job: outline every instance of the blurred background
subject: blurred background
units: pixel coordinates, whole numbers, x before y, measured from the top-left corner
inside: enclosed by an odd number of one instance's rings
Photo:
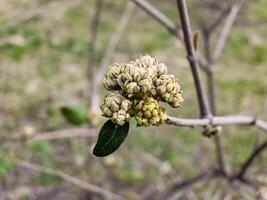
[[[182,106],[177,109],[167,108],[168,115],[184,118],[195,118],[199,115],[193,82],[186,56],[184,45],[141,9],[130,4],[125,0],[103,0],[101,8],[96,40],[92,39],[94,30],[93,21],[97,0],[0,0],[0,179],[0,199],[24,200],[33,199],[67,200],[72,199],[111,199],[105,196],[70,183],[57,174],[63,172],[76,178],[119,195],[126,199],[156,199],[175,182],[189,178],[216,165],[216,157],[213,140],[202,136],[202,128],[186,128],[163,125],[159,127],[139,128],[132,122],[129,136],[117,152],[105,158],[98,158],[92,155],[92,149],[96,141],[98,132],[105,119],[98,112],[99,99],[106,93],[100,81],[92,82],[92,77],[103,77],[103,69],[98,71],[101,65],[128,62],[146,54],[156,57],[167,65],[170,72],[174,74],[182,84],[183,96],[185,100]],[[267,119],[267,1],[263,0],[245,1],[236,19],[220,59],[213,65],[216,81],[217,115],[247,114]],[[257,144],[267,138],[265,134],[253,127],[242,127],[232,126],[223,128],[221,133],[222,147],[225,153],[226,167],[230,172],[235,172]],[[241,185],[228,186],[223,179],[206,180],[182,191],[177,192],[176,199],[218,199],[218,192],[223,199],[255,199],[259,192]],[[206,1],[189,0],[188,4],[193,30],[198,31],[210,24],[235,1],[204,0]],[[149,2],[161,11],[179,27],[179,18],[175,0],[149,0]],[[252,179],[267,179],[267,154],[262,154],[254,163],[248,174]],[[85,123],[70,124],[62,114],[62,106],[74,109],[82,119],[86,115],[88,119]],[[110,42],[119,34],[118,44],[114,52],[107,56],[107,51]],[[224,20],[211,37],[211,45],[215,44],[223,25]],[[204,53],[203,39],[200,33],[199,52]],[[202,73],[204,85],[206,80]],[[124,26],[121,18],[125,19]]]

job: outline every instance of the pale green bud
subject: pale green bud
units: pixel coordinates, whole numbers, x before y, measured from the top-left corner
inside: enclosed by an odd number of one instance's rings
[[[111,106],[110,107],[112,112],[117,112],[120,108],[118,104],[115,103],[117,102],[111,102]]]
[[[157,73],[158,77],[162,75],[168,74],[167,73],[167,67],[164,63],[160,63],[158,66],[158,70]]]
[[[155,99],[151,97],[146,97],[145,99],[141,100],[139,101],[141,102],[135,101],[134,104],[133,108],[136,110],[135,117],[136,121],[139,126],[149,126],[150,124],[153,125],[159,125],[165,122],[166,120],[165,114],[165,110],[164,109],[160,107],[159,102]]]
[[[153,58],[148,55],[144,55],[146,56],[141,56],[139,59],[140,62],[143,66],[144,67],[146,68],[152,66],[152,65],[156,65],[158,62],[156,58]]]
[[[132,102],[124,97],[124,96],[118,93],[111,93],[110,95],[106,96],[100,106],[101,111],[103,112],[104,116],[111,118],[112,121],[117,124],[121,126],[122,125],[130,120],[131,116],[129,113],[132,107]]]

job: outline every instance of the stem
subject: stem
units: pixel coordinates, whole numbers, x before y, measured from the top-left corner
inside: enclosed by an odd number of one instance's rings
[[[161,24],[172,34],[176,36],[177,36],[177,29],[174,23],[166,16],[149,3],[147,1],[143,0],[132,0],[133,2],[147,13],[153,18]]]
[[[205,76],[206,74],[208,92],[209,104],[211,109],[212,115],[215,115],[216,113],[216,97],[215,90],[216,92],[214,77],[214,73],[212,67],[213,63],[212,59],[211,46],[210,38],[211,32],[208,30],[204,29],[203,31],[204,41],[204,45],[207,63],[206,67]],[[217,133],[214,137],[215,148],[216,152],[217,161],[219,166],[219,172],[220,170],[223,174],[227,173],[225,171],[225,167],[223,154],[221,142],[220,137]]]
[[[59,170],[57,170],[43,166],[37,164],[31,163],[27,161],[19,161],[18,160],[17,165],[21,167],[26,168],[32,171],[36,171],[48,174],[54,176],[58,177],[70,183],[88,191],[105,197],[108,199],[121,200],[125,199],[124,198],[116,194],[105,189],[91,184],[81,180],[77,178],[63,172]]]
[[[266,141],[260,145],[255,149],[244,163],[241,168],[240,170],[235,177],[239,179],[243,180],[244,177],[247,171],[252,164],[255,159],[267,148],[267,141]]]
[[[205,97],[203,88],[202,84],[200,80],[199,69],[199,64],[198,64],[196,55],[192,39],[192,36],[188,12],[185,0],[177,0],[177,2],[180,18],[182,28],[184,37],[184,40],[186,48],[188,61],[189,61],[194,81],[194,83],[196,90],[198,100],[200,112],[201,117],[205,117],[210,116],[210,111]]]
[[[96,64],[96,45],[97,35],[100,18],[101,11],[103,6],[103,0],[96,0],[95,9],[93,15],[93,16],[90,27],[90,40],[88,48],[88,61],[87,74],[89,85],[89,106],[91,110],[92,110],[96,109],[98,100],[98,96],[96,90]]]
[[[114,53],[118,45],[122,35],[128,24],[128,22],[134,10],[135,6],[130,0],[127,4],[125,9],[122,15],[121,16],[119,21],[116,27],[116,29],[112,35],[106,50],[105,54],[102,59],[100,65],[98,72],[96,75],[96,80],[98,85],[102,80],[105,72],[105,70],[107,66],[111,60]]]
[[[250,125],[250,126],[254,125],[260,129],[267,132],[267,122],[264,121],[260,119],[256,119],[255,117],[251,116],[214,116],[208,119],[209,118],[197,119],[189,119],[179,118],[168,116],[167,122],[166,123],[170,125],[172,125],[184,127],[188,127],[205,126],[212,126],[210,125],[216,126],[235,125]]]

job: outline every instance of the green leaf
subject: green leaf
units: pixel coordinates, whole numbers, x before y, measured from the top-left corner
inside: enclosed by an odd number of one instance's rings
[[[86,122],[87,122],[87,116],[86,109],[80,108],[82,107],[74,106],[66,106],[61,108],[61,112],[62,114],[68,122],[74,125],[80,125]]]
[[[108,120],[102,127],[99,133],[98,139],[96,144],[93,150],[93,154],[98,157],[104,157],[109,155],[118,149],[123,142],[126,138],[129,130],[129,124],[128,122],[123,125],[124,126],[119,126],[115,124],[110,120]]]

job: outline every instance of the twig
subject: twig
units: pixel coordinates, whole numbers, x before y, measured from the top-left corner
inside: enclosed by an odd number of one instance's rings
[[[228,7],[224,9],[220,14],[217,19],[215,19],[207,28],[206,26],[206,30],[210,33],[213,33],[221,23],[225,17],[229,12],[230,11],[230,7]]]
[[[182,38],[181,35],[176,35],[178,34],[177,29],[174,23],[167,17],[153,6],[146,1],[144,0],[132,0],[132,1],[147,13],[153,18],[161,24],[173,35],[177,36],[181,39]]]
[[[233,125],[254,125],[260,129],[264,131],[267,131],[267,122],[264,121],[260,119],[256,119],[255,117],[251,116],[213,116],[212,118],[208,119],[207,118],[201,119],[190,119],[178,118],[169,116],[166,123],[171,125],[187,127],[206,126],[211,125],[209,126],[214,126]]]
[[[219,59],[223,51],[225,44],[226,41],[229,35],[230,31],[237,16],[244,1],[245,0],[238,0],[237,3],[235,3],[231,9],[227,18],[224,26],[222,29],[222,31],[219,36],[218,39],[216,46],[214,50],[213,59],[213,61],[215,61]]]
[[[183,36],[181,30],[179,30],[171,20],[161,12],[145,0],[130,0],[132,1],[143,10],[147,13],[154,19],[161,24],[174,36],[180,40],[183,40]],[[200,67],[204,69],[204,67],[202,67],[206,65],[206,62],[204,58],[200,53],[197,57],[198,62],[200,63]]]
[[[83,128],[71,128],[73,129],[68,129],[60,130],[49,132],[45,132],[39,133],[30,140],[30,142],[40,141],[49,140],[53,140],[67,138],[85,137],[95,137],[96,135],[96,131],[95,129]]]
[[[162,199],[169,199],[167,200],[173,199],[174,193],[177,193],[177,191],[187,188],[203,180],[208,178],[210,176],[206,173],[201,173],[190,179],[175,183],[165,192]]]
[[[252,164],[255,159],[267,148],[267,141],[266,141],[260,145],[255,149],[244,163],[240,169],[240,170],[234,178],[236,178],[242,180],[243,180],[246,173],[249,168]]]
[[[77,186],[90,192],[93,192],[99,195],[116,200],[123,200],[124,198],[103,188],[99,187],[83,181],[77,178],[67,174],[61,171],[53,169],[36,164],[26,161],[18,161],[16,164],[21,167],[23,167],[32,170],[45,173],[50,175],[58,177],[72,184]]]
[[[62,1],[54,1],[48,4],[43,5],[36,8],[32,11],[28,11],[23,13],[24,14],[18,13],[11,19],[5,23],[1,23],[0,30],[1,31],[5,30],[11,27],[17,26],[18,25],[22,25],[38,17],[43,17],[41,16],[50,12],[47,12],[51,10],[55,10],[59,7],[62,7],[62,4],[66,5],[71,6],[80,1],[78,0],[66,0]]]
[[[96,0],[95,3],[95,8],[90,26],[90,40],[88,48],[88,60],[87,75],[89,83],[89,106],[91,110],[91,111],[95,111],[97,109],[99,100],[98,101],[98,96],[96,90],[96,63],[96,46],[97,34],[100,18],[101,11],[103,3],[103,0]]]
[[[129,20],[134,10],[135,6],[132,2],[129,1],[120,19],[116,28],[116,30],[111,37],[104,56],[101,61],[99,69],[97,75],[96,79],[97,83],[100,83],[104,74],[105,69],[110,61],[119,42],[122,35],[122,34],[127,26]]]
[[[197,60],[195,51],[192,39],[192,36],[188,12],[185,0],[177,0],[178,9],[179,11],[181,24],[184,36],[184,40],[187,52],[188,61],[189,61],[193,77],[197,95],[199,105],[200,113],[201,116],[204,117],[210,116],[210,110],[207,103],[206,97],[205,97],[203,88],[202,84],[200,80],[199,71],[199,66]]]
[[[211,39],[211,32],[208,31],[210,30],[203,30],[204,41],[204,45],[206,56],[207,63],[206,65],[206,69],[205,73],[207,81],[208,95],[209,103],[212,115],[216,115],[216,92],[214,76],[214,72],[212,67],[213,63],[212,60]],[[226,174],[224,160],[223,152],[221,142],[220,136],[217,134],[215,134],[214,139],[215,148],[217,160],[219,166],[219,170],[224,174]]]

